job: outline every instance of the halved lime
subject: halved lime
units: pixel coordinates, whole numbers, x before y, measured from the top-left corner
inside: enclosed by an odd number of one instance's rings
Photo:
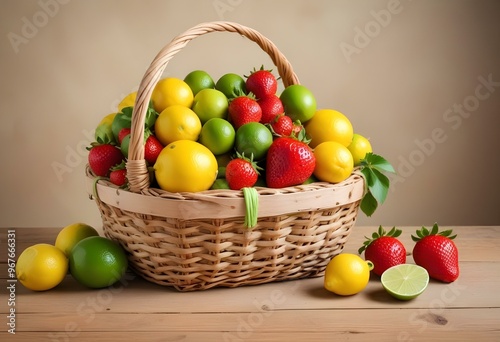
[[[429,276],[427,271],[423,267],[413,264],[401,264],[389,268],[381,275],[381,282],[386,291],[394,297],[401,300],[408,300],[418,297],[426,288],[429,281]]]

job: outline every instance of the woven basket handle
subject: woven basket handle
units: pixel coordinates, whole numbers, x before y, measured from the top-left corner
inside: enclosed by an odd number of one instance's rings
[[[197,25],[186,31],[175,38],[159,52],[144,75],[139,87],[135,104],[132,116],[131,135],[129,149],[129,158],[127,164],[127,175],[131,192],[139,193],[150,186],[149,175],[146,163],[144,159],[144,129],[145,119],[150,99],[154,88],[161,78],[168,63],[180,50],[186,46],[188,42],[197,37],[212,32],[234,32],[246,37],[258,44],[270,57],[277,68],[279,74],[285,87],[289,85],[300,83],[294,72],[290,63],[271,41],[253,29],[231,22],[210,22]]]

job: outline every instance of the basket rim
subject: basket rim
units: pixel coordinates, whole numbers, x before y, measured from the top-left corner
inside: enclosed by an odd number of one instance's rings
[[[245,216],[245,202],[242,190],[210,190],[193,193],[173,193],[157,188],[149,188],[137,193],[118,187],[107,180],[93,175],[87,163],[86,168],[86,187],[89,197],[126,211],[155,216],[187,220],[192,219],[225,219]],[[365,190],[364,179],[359,170],[355,170],[347,179],[339,183],[316,182],[304,185],[277,189],[262,187],[256,187],[259,200],[258,217],[265,217],[285,215],[295,213],[323,210],[337,207],[353,203],[362,199]]]

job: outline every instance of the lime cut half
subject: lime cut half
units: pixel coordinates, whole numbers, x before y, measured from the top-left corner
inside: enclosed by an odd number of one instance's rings
[[[417,297],[426,289],[429,281],[429,276],[427,271],[423,267],[412,264],[399,264],[388,269],[381,275],[381,282],[386,291],[394,297],[401,300],[409,300]]]

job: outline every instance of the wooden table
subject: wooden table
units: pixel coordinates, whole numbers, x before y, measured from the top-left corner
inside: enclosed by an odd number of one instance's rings
[[[51,228],[32,228],[0,229],[0,275],[2,279],[0,309],[3,322],[0,334],[0,341],[277,341],[429,341],[433,340],[474,341],[500,341],[500,232],[500,226],[485,227],[458,227],[453,229],[458,235],[456,241],[459,251],[461,274],[456,282],[449,284],[431,281],[426,291],[416,299],[406,302],[393,299],[383,289],[378,278],[373,276],[365,291],[353,296],[340,297],[323,289],[323,278],[316,278],[229,289],[219,288],[203,291],[184,293],[147,282],[129,272],[120,283],[106,289],[90,290],[80,285],[69,275],[57,288],[44,292],[33,292],[24,288],[19,282],[15,283],[15,292],[10,290],[7,233],[12,232],[17,256],[28,246],[40,242],[53,243],[59,229]],[[344,251],[355,253],[366,235],[370,234],[377,227],[355,227]],[[402,241],[410,253],[413,246],[410,236],[418,227],[403,227]],[[9,333],[9,323],[15,323],[15,335]],[[15,318],[8,318],[11,308],[15,308]],[[413,262],[410,255],[408,262]]]

